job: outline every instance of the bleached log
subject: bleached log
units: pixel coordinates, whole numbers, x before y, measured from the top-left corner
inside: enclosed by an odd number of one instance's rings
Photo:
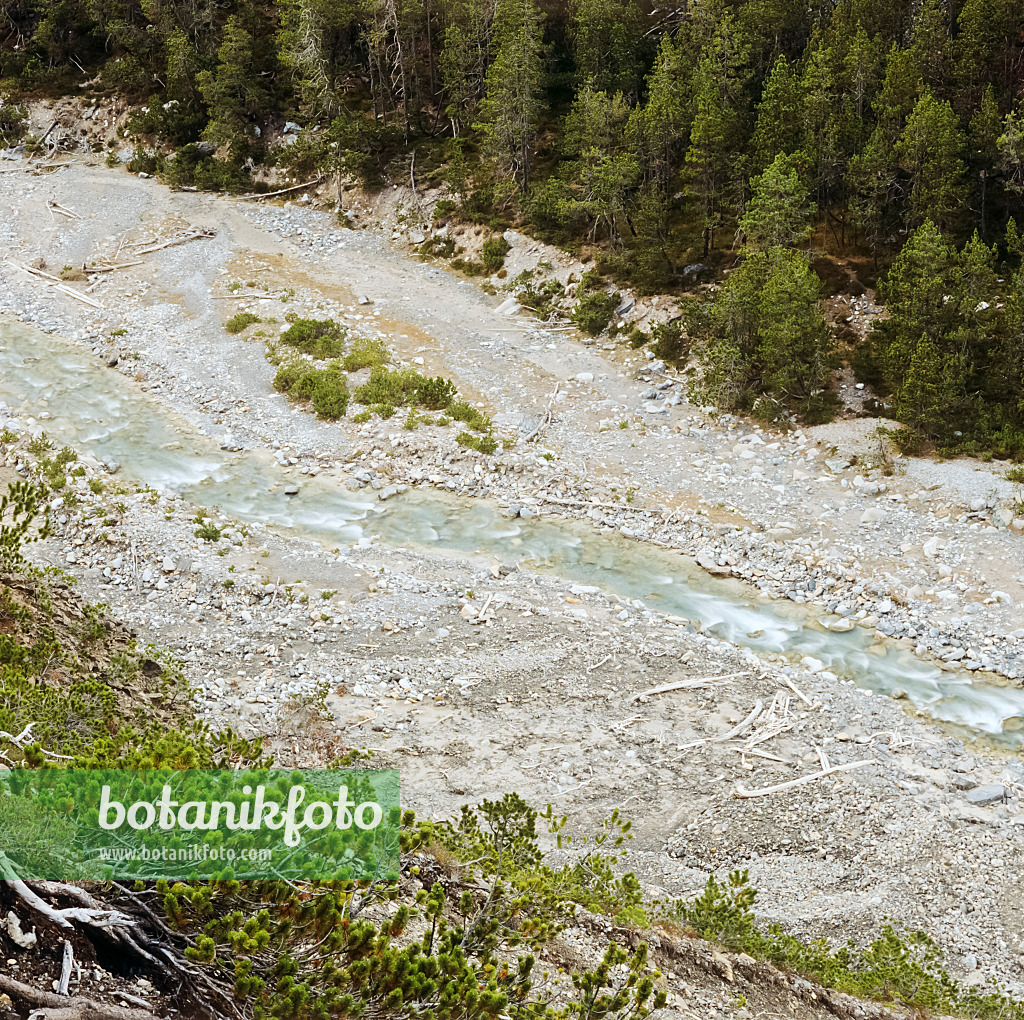
[[[870,759],[832,767],[779,784],[754,790],[748,790],[741,786],[737,785],[734,795],[740,798],[750,798],[769,795],[788,789],[800,786],[836,773],[853,770],[877,763]]]

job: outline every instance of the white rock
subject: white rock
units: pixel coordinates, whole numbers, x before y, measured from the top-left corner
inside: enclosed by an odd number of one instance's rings
[[[801,666],[810,672],[817,673],[824,669],[824,663],[820,660],[811,656],[804,656],[801,660]]]
[[[11,939],[15,944],[24,949],[32,948],[37,942],[37,937],[34,931],[30,932],[23,932],[20,920],[13,911],[9,911],[5,923],[6,929]]]
[[[849,618],[841,618],[829,624],[828,625],[828,629],[835,632],[848,632],[854,629],[854,624]]]
[[[589,372],[580,372],[575,377],[576,381],[582,383],[592,383],[594,378],[593,374]]]
[[[994,511],[991,521],[992,525],[999,529],[1004,529],[1010,527],[1013,521],[1013,513],[1008,507],[999,507]]]
[[[870,507],[861,514],[860,523],[863,524],[878,523],[884,520],[886,515],[883,509],[876,507]]]

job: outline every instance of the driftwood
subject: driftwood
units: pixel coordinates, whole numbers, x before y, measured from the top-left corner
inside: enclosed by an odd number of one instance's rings
[[[677,747],[677,750],[685,750],[708,743],[719,743],[727,741],[743,733],[763,711],[763,703],[759,698],[755,703],[754,707],[746,718],[723,735],[711,738],[703,738]]]
[[[0,169],[0,173],[4,173],[24,171],[28,171],[37,172],[43,170],[59,169],[71,165],[69,162],[58,162],[54,163],[45,164],[29,163],[14,167]]]
[[[748,747],[734,747],[729,749],[743,755],[751,755],[780,763],[785,764],[791,764],[788,760],[777,755],[771,753]]]
[[[800,690],[786,677],[782,677],[783,682],[807,705],[813,708],[815,703],[810,698]]]
[[[84,272],[90,274],[110,272],[128,268],[143,264],[145,260],[134,260],[129,262],[105,265],[95,265],[83,267]]]
[[[523,442],[527,443],[535,440],[550,421],[552,417],[552,410],[554,402],[559,392],[560,387],[560,383],[556,383],[555,388],[550,398],[546,409],[540,422],[534,430],[526,436]]]
[[[216,236],[214,231],[198,230],[187,234],[178,236],[164,242],[137,249],[136,254],[146,254],[199,239],[208,239]]]
[[[682,680],[662,685],[642,691],[634,695],[629,700],[630,704],[643,697],[670,692],[676,690],[697,688],[720,682],[727,682],[735,678],[747,675],[746,671],[698,679]]]
[[[69,218],[80,220],[84,218],[81,215],[71,210],[52,200],[47,200],[47,207],[51,212],[56,211]]]
[[[65,938],[64,945],[61,976],[58,983],[57,994],[67,996],[69,993],[68,989],[74,960],[73,950],[70,942]]]
[[[754,790],[750,790],[738,785],[735,790],[735,796],[741,798],[750,798],[769,795],[788,789],[800,786],[836,773],[853,770],[877,763],[872,758],[842,765],[834,766],[779,784]]]
[[[601,503],[578,499],[568,499],[542,496],[543,501],[558,505],[575,506],[590,508],[608,509],[646,514],[662,514],[664,510],[636,507],[627,504],[621,504]]]
[[[104,307],[101,303],[77,290],[68,286],[57,277],[12,260],[8,258],[4,263],[24,272],[29,275],[47,280],[53,288],[90,306],[100,310]]]
[[[135,1008],[104,1004],[88,998],[79,996],[71,997],[57,993],[38,990],[0,973],[0,990],[15,1000],[31,1008],[33,1017],[42,1017],[46,1020],[156,1020],[150,1009]]]
[[[324,178],[322,176],[311,181],[272,192],[264,193],[256,193],[239,196],[240,200],[250,201],[265,199],[300,190],[313,186],[322,182]]]

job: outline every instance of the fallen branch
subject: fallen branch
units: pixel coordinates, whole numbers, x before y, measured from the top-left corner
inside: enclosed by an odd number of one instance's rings
[[[875,760],[870,759],[832,767],[779,784],[754,790],[750,790],[738,785],[735,790],[735,796],[741,798],[750,798],[768,795],[788,789],[803,785],[839,772],[848,771],[875,764]]]
[[[189,234],[176,237],[161,243],[137,249],[135,254],[146,254],[199,239],[208,239],[214,237],[215,233],[211,231],[200,230]]]
[[[135,924],[132,919],[118,911],[104,908],[97,903],[88,907],[77,907],[58,909],[49,905],[19,877],[7,856],[0,850],[0,878],[7,882],[10,888],[26,907],[64,929],[73,929],[73,920],[90,927],[105,928]],[[74,897],[83,903],[84,892],[68,885],[67,890],[80,894]],[[52,889],[64,890],[64,885],[58,883],[50,884]]]
[[[69,162],[58,162],[56,163],[42,164],[30,163],[20,166],[8,168],[0,169],[0,173],[16,172],[21,171],[35,171],[57,169],[71,165]]]
[[[627,504],[598,503],[585,500],[565,499],[547,496],[540,496],[546,502],[562,505],[588,507],[648,514],[661,514],[665,511],[655,508],[649,508],[637,507]]]
[[[129,262],[99,266],[95,265],[87,267],[83,267],[85,272],[89,274],[110,272],[128,268],[143,264],[145,260],[135,260]]]
[[[677,746],[677,750],[686,750],[707,743],[719,743],[727,741],[740,734],[759,716],[763,709],[763,702],[758,698],[751,713],[741,722],[721,736],[712,738],[705,738],[682,745]]]
[[[658,694],[667,693],[675,690],[695,688],[705,686],[719,682],[727,682],[735,678],[747,675],[746,671],[705,678],[684,680],[674,682],[645,690],[634,695],[629,699],[629,703],[635,702],[641,698]]]
[[[0,990],[19,1002],[31,1008],[34,1016],[41,1016],[48,1020],[155,1020],[154,1014],[148,1009],[132,1008],[100,1003],[88,998],[78,996],[72,997],[39,990],[0,973]]]
[[[322,176],[311,181],[272,192],[264,193],[256,193],[240,196],[239,200],[258,200],[275,197],[284,194],[307,188],[320,183],[324,180]]]
[[[74,959],[73,950],[70,941],[65,939],[64,944],[61,975],[58,983],[57,994],[65,997],[69,994],[68,990]]]
[[[729,749],[743,755],[751,755],[784,764],[791,764],[788,760],[779,756],[752,748],[746,747],[734,747]]]
[[[29,275],[39,277],[48,281],[51,287],[96,309],[103,309],[104,305],[85,294],[66,285],[60,279],[42,271],[14,261],[8,258],[4,263],[24,272]]]
[[[800,690],[787,678],[783,676],[782,679],[785,684],[807,705],[813,708],[814,704],[810,698]]]
[[[555,389],[553,391],[544,414],[540,422],[534,430],[526,436],[523,442],[527,443],[536,439],[549,422],[552,416],[552,407],[560,388],[560,383],[556,383]]]
[[[84,218],[79,214],[71,210],[52,200],[47,200],[47,209],[58,212],[69,218],[80,220]]]

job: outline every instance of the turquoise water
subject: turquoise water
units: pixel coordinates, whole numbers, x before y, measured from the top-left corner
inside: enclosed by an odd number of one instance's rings
[[[267,451],[224,452],[189,423],[140,393],[119,373],[99,368],[84,354],[54,338],[19,324],[0,323],[0,398],[20,420],[48,411],[52,418],[37,421],[56,441],[120,462],[124,474],[142,484],[175,492],[195,503],[247,521],[260,521],[285,533],[339,547],[371,534],[388,545],[494,556],[505,562],[523,562],[561,577],[645,602],[652,609],[697,620],[719,637],[756,650],[817,657],[832,671],[880,694],[899,688],[934,716],[1004,746],[1024,745],[1024,690],[983,682],[966,672],[943,672],[895,643],[874,641],[874,633],[858,627],[847,633],[834,633],[807,626],[817,613],[801,607],[758,601],[742,583],[711,577],[680,554],[613,535],[598,535],[589,524],[573,520],[505,519],[495,505],[416,490],[382,504],[362,498],[321,477],[304,479],[299,496],[285,496],[282,489],[290,481]]]

